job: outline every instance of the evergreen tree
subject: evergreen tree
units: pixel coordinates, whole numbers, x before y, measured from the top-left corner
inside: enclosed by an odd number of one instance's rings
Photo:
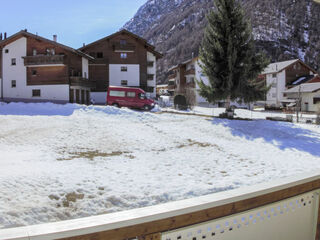
[[[203,73],[209,78],[209,84],[207,85],[202,81],[198,82],[200,89],[198,93],[212,103],[221,100],[227,100],[227,107],[230,107],[230,101],[240,100],[246,103],[264,99],[268,90],[263,81],[257,82],[257,77],[267,66],[269,62],[265,55],[256,51],[255,44],[250,23],[246,16],[242,7],[238,0],[215,0],[215,9],[207,15],[208,23],[206,28],[204,38],[200,48],[200,57]]]

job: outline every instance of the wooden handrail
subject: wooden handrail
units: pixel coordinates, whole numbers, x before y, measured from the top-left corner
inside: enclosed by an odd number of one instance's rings
[[[86,218],[19,228],[12,229],[0,230],[0,239],[13,240],[22,240],[26,239],[31,240],[39,239],[43,240],[50,239],[75,240],[97,240],[108,239],[117,240],[132,239],[136,238],[141,239],[160,239],[161,233],[224,217],[254,209],[260,207],[283,200],[316,190],[320,189],[320,171],[289,178],[281,179],[275,182],[259,184],[255,186],[247,187],[186,200],[180,201],[139,209]],[[317,236],[318,240],[320,236],[320,215],[318,215]]]

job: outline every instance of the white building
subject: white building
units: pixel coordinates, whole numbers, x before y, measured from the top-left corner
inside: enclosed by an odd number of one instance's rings
[[[1,81],[0,88],[0,96],[3,101],[43,102],[48,101],[60,103],[74,102],[86,104],[90,99],[90,89],[92,85],[88,79],[89,75],[88,62],[91,57],[79,51],[63,45],[56,42],[56,35],[53,41],[38,36],[30,33],[25,30],[0,41],[0,77]]]
[[[293,100],[288,98],[284,95],[285,91],[296,82],[300,78],[316,74],[316,72],[299,59],[287,61],[282,62],[278,62],[270,64],[264,71],[260,77],[266,81],[266,85],[271,87],[266,97],[265,105],[272,107],[280,107],[284,106],[293,102]]]
[[[301,110],[305,112],[315,112],[320,110],[320,82],[315,82],[317,83],[305,83],[285,91],[284,93],[286,94],[287,98],[291,99],[296,102],[300,101],[301,103]]]

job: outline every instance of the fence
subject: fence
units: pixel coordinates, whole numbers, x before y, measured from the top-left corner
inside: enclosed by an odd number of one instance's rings
[[[13,240],[43,240],[52,239],[75,240],[122,240],[126,239],[153,240],[195,240],[210,239],[229,240],[233,239],[242,240],[266,239],[279,240],[289,239],[294,240],[320,240],[319,196],[320,190],[320,171],[280,180],[272,183],[266,183],[255,186],[247,187],[196,198],[139,209],[92,217],[61,222],[4,230],[0,230],[0,239]]]

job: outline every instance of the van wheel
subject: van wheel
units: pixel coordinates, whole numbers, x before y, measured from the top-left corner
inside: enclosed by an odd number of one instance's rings
[[[143,110],[147,111],[151,110],[150,106],[148,105],[144,105]]]
[[[114,107],[120,108],[119,104],[115,103],[111,105]]]

